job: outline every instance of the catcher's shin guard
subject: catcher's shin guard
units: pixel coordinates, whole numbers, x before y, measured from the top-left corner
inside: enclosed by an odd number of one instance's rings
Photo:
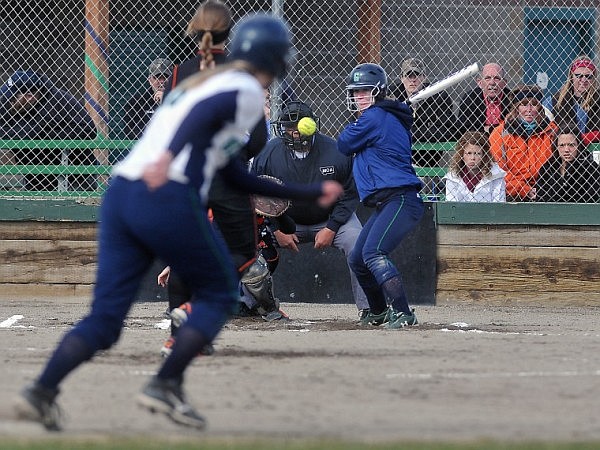
[[[273,281],[265,258],[260,254],[257,259],[252,265],[247,268],[242,277],[241,281],[250,293],[254,297],[258,304],[258,310],[261,315],[267,314],[272,311],[277,311],[279,307],[278,303],[273,294]]]

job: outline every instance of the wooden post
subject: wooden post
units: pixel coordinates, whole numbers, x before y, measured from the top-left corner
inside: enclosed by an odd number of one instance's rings
[[[359,0],[358,11],[357,63],[375,63],[379,64],[381,61],[381,0]]]
[[[108,57],[109,31],[109,0],[86,0],[85,5],[85,97],[86,107],[94,122],[101,137],[108,137],[109,109],[109,80]]]

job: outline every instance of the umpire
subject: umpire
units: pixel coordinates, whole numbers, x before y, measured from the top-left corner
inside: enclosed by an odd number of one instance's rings
[[[275,136],[253,161],[252,170],[256,175],[270,175],[278,178],[285,183],[290,182],[307,184],[329,180],[336,180],[344,186],[344,194],[330,209],[323,209],[312,203],[304,201],[294,201],[286,213],[296,222],[296,234],[286,234],[275,229],[274,234],[280,247],[289,249],[297,252],[299,243],[313,242],[316,249],[332,246],[341,250],[347,258],[354,246],[362,226],[355,213],[359,200],[352,174],[352,159],[339,153],[335,140],[319,132],[319,121],[308,104],[297,101],[287,103],[282,109],[279,119],[272,123]],[[354,300],[361,316],[368,313],[368,301],[351,271],[351,284]],[[315,132],[311,136],[301,135],[298,131],[298,122],[305,117],[312,118],[317,126]]]

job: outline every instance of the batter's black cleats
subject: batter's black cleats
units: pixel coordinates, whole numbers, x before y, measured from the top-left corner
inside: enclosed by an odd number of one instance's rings
[[[48,431],[60,431],[62,428],[61,424],[63,415],[55,400],[59,392],[59,389],[48,389],[43,387],[36,383],[26,386],[15,402],[14,407],[17,419],[31,421],[41,423]]]
[[[363,324],[362,323],[364,319],[366,319],[370,312],[370,309],[366,308],[368,309],[365,309],[359,310],[358,314],[359,318],[359,323]]]
[[[382,313],[378,314],[374,314],[369,310],[365,315],[361,315],[359,322],[361,326],[379,326],[387,322],[388,318],[388,313],[389,309],[385,309]]]
[[[398,329],[403,328],[409,326],[418,325],[418,321],[413,309],[410,314],[403,312],[396,311],[391,306],[389,309],[388,320],[386,324],[385,323],[385,328],[390,329]]]
[[[204,429],[207,425],[205,419],[195,411],[193,407],[186,400],[180,381],[172,379],[164,380],[153,377],[145,387],[142,392],[138,397],[137,401],[139,405],[153,413],[162,413],[166,415],[173,421],[179,424],[199,429]]]

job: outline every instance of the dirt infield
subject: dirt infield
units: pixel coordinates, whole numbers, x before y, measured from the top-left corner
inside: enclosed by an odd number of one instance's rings
[[[464,305],[417,307],[420,326],[398,331],[358,328],[353,305],[284,304],[293,320],[286,325],[243,319],[231,321],[216,342],[216,355],[197,359],[188,372],[186,384],[190,399],[209,420],[209,427],[201,435],[219,437],[323,437],[358,441],[491,439],[561,441],[600,440],[600,328],[597,308],[492,307]],[[198,434],[138,409],[132,399],[160,362],[159,350],[167,334],[163,315],[165,303],[137,303],[129,316],[122,339],[115,348],[100,355],[70,376],[64,384],[60,401],[67,415],[65,436],[117,435],[162,437],[177,433],[185,437]],[[28,300],[0,299],[1,368],[0,372],[1,436],[36,436],[46,434],[39,426],[10,420],[8,406],[17,391],[37,374],[61,335],[87,311],[86,300]]]

